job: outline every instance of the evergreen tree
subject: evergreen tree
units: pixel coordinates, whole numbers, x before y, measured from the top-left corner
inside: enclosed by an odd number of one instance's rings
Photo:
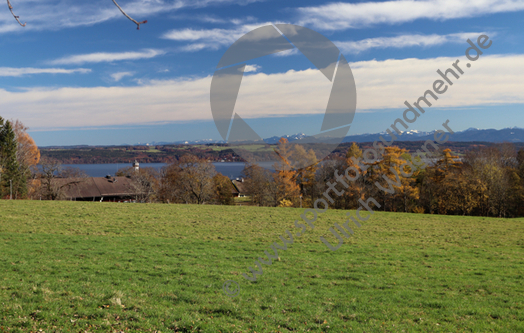
[[[27,175],[20,170],[17,160],[17,142],[15,138],[15,133],[11,124],[9,121],[4,121],[4,119],[0,117],[0,165],[2,176],[1,174],[0,190],[1,198],[10,194],[10,181],[12,181],[12,192],[14,198],[26,196],[27,188]]]

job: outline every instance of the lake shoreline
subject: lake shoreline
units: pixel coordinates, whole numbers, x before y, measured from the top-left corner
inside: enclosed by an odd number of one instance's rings
[[[81,170],[91,177],[104,177],[108,175],[114,176],[118,170],[129,167],[132,167],[132,163],[98,163],[96,164],[62,164],[62,168],[76,168]],[[211,162],[215,167],[216,171],[232,179],[238,178],[242,177],[242,172],[247,162]],[[140,168],[153,168],[159,171],[164,167],[170,165],[167,163],[139,163]],[[263,167],[271,169],[274,162],[259,162]]]

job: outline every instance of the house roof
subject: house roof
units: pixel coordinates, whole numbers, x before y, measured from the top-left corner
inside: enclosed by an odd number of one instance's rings
[[[232,180],[233,185],[234,185],[240,195],[241,192],[243,194],[247,192],[245,187],[245,183],[242,182],[237,180]]]
[[[53,179],[53,183],[58,186],[61,187],[63,195],[68,198],[83,198],[119,196],[128,196],[135,195],[136,191],[133,186],[131,178],[123,177],[113,177],[109,178],[101,177],[91,177],[89,178],[59,178]]]
[[[234,195],[239,195],[240,192],[238,190],[234,184],[233,185],[231,189],[231,193]]]

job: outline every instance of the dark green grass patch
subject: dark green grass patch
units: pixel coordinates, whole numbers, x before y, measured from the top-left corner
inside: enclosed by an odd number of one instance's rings
[[[242,277],[260,256],[265,260],[264,250],[274,253],[269,246],[288,230],[297,233],[292,223],[303,212],[298,209],[218,206],[113,204],[62,202],[0,201],[0,330],[9,331],[118,332],[122,331],[201,332],[349,332],[524,332],[524,227],[522,219],[498,219],[386,213],[376,213],[336,251],[331,251],[318,239],[321,235],[334,243],[335,239],[327,230],[335,223],[344,224],[346,212],[333,210],[319,216],[315,229],[309,229],[284,251],[279,250],[279,257],[271,266],[263,265],[263,273],[255,283]],[[233,299],[223,293],[223,282],[234,279],[240,286],[240,294]]]

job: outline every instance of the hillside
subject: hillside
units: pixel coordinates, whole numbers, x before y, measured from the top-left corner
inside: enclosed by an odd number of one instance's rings
[[[237,153],[226,144],[209,144],[205,145],[176,145],[154,146],[84,146],[40,148],[42,156],[55,158],[64,164],[96,164],[119,163],[132,163],[135,159],[142,163],[169,163],[185,154],[189,154],[215,162],[225,161],[230,162],[243,160]],[[492,142],[472,141],[474,142],[448,142],[440,146],[442,150],[449,148],[455,153],[462,154],[468,150],[480,146],[491,146],[497,144]],[[411,141],[397,141],[394,145],[412,152],[420,148],[424,141]],[[272,149],[272,145],[247,145],[240,148],[258,153],[263,157]],[[352,142],[347,142],[339,145],[328,157],[344,156]],[[372,147],[372,142],[367,141],[358,143],[360,147]],[[524,142],[513,143],[517,149],[524,148]]]
[[[119,163],[130,163],[136,160],[142,163],[169,163],[183,155],[188,153],[213,162],[221,162],[244,161],[228,144],[221,141],[202,143],[186,141],[185,143],[157,143],[150,145],[102,146],[75,146],[53,147],[40,147],[42,156],[55,158],[64,164],[96,164]],[[513,143],[517,149],[524,148],[524,129],[515,127],[500,130],[490,129],[477,129],[471,128],[464,131],[457,131],[450,137],[450,141],[440,146],[443,150],[449,148],[457,154],[463,154],[468,150],[480,146],[491,146],[498,143],[507,142]],[[386,140],[390,140],[389,136],[383,133],[362,134],[347,136],[339,146],[328,158],[333,158],[337,156],[343,156],[353,141],[357,142],[360,147],[370,147],[373,142],[379,140],[382,135]],[[412,153],[419,149],[425,141],[434,139],[433,132],[408,131],[400,135],[394,145],[407,150]],[[234,149],[246,149],[255,159],[265,160],[281,137],[266,138],[264,143],[238,146]],[[305,137],[303,133],[292,135],[284,135],[291,143]],[[324,143],[318,143],[321,147]]]
[[[327,230],[336,223],[344,224],[346,211],[329,210],[320,216],[313,230],[308,227],[303,236],[294,238],[287,251],[279,250],[279,257],[271,266],[263,265],[263,273],[255,283],[241,277],[258,257],[265,258],[265,252],[287,230],[297,233],[292,223],[303,212],[298,209],[280,208],[143,204],[118,204],[30,201],[0,201],[0,267],[3,271],[0,283],[0,299],[3,329],[10,331],[76,331],[275,332],[291,331],[346,332],[350,331],[419,332],[495,331],[516,332],[524,330],[524,306],[521,297],[523,293],[524,219],[500,219],[377,212],[336,251],[330,251],[318,238],[323,234],[331,243],[336,241]],[[223,285],[226,280],[238,281],[241,291],[236,298],[224,295]]]

